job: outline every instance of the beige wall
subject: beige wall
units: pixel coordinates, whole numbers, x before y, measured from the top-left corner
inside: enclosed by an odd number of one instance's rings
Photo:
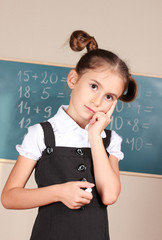
[[[72,0],[67,1],[57,0],[0,0],[0,57],[12,58],[64,64],[75,64],[81,54],[72,52],[65,43],[72,31],[78,29],[83,29],[95,36],[101,48],[109,49],[115,52],[128,62],[132,72],[158,75],[162,75],[162,50],[161,46],[162,40],[162,13],[161,15],[162,4],[162,0],[115,0],[88,0],[84,1]],[[110,228],[111,240],[162,240],[162,179],[127,176],[121,175],[122,191],[118,201],[115,205],[109,207]],[[32,226],[37,210],[14,211],[4,210],[0,204],[0,239],[5,240],[28,240]],[[13,164],[7,163],[0,163],[0,193]],[[30,187],[35,185],[32,177],[28,185]]]

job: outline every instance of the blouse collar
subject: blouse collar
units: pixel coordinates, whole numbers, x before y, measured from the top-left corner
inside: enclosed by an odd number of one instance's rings
[[[88,125],[86,125],[85,129],[81,128],[66,112],[66,110],[68,107],[68,105],[61,105],[53,119],[57,130],[60,132],[66,132],[75,131],[73,130],[77,131],[84,132],[88,133]],[[106,137],[105,131],[102,131],[101,135],[103,139],[104,138]]]

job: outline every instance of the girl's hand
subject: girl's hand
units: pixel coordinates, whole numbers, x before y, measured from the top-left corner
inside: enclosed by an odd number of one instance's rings
[[[106,128],[111,121],[111,117],[117,103],[117,100],[115,100],[109,110],[106,114],[103,112],[99,112],[95,113],[90,121],[89,127],[88,128],[89,136],[93,135],[94,133],[98,135],[100,135],[102,131]]]
[[[87,204],[89,204],[93,197],[92,193],[88,192],[82,189],[89,188],[93,188],[95,184],[91,183],[82,181],[75,181],[73,182],[69,182],[61,184],[60,185],[61,189],[60,190],[61,195],[59,200],[69,208],[72,209],[78,209]]]

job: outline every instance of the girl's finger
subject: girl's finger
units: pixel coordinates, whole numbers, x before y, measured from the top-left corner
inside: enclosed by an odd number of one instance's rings
[[[78,184],[77,185],[81,188],[93,188],[95,185],[96,184],[85,181],[80,181],[76,183]]]
[[[80,201],[86,201],[84,202],[85,204],[87,200],[88,201],[91,201],[93,197],[93,194],[85,191],[85,190],[82,189],[82,192],[80,196],[82,200]]]
[[[89,204],[91,201],[91,199],[83,198],[82,197],[79,203],[79,205],[83,205],[82,206],[86,204]]]
[[[97,118],[96,114],[95,114],[90,121],[90,124],[94,124],[97,120]]]
[[[113,113],[117,103],[117,100],[115,100],[107,113],[107,115],[110,119],[112,114]]]

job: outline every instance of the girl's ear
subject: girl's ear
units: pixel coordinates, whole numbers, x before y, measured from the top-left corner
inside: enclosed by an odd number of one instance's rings
[[[67,83],[70,89],[73,89],[75,85],[78,80],[78,75],[76,71],[77,70],[72,69],[69,73],[67,79]]]

